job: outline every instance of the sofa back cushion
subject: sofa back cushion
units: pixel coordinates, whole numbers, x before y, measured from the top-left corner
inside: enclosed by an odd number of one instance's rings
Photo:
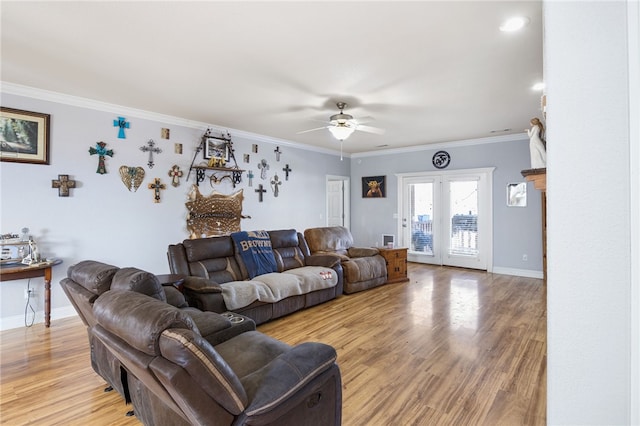
[[[242,231],[240,232],[232,233],[231,237],[235,243],[236,259],[241,268],[244,268],[243,274],[247,275],[250,280],[257,276],[278,271],[268,231]]]
[[[305,260],[305,256],[301,248],[301,242],[302,236],[294,229],[282,230],[269,231],[269,234],[278,271],[281,272],[292,269],[306,266]],[[306,244],[302,246],[306,249]]]
[[[187,240],[183,241],[183,245],[188,269],[188,275],[206,278],[214,281],[220,283],[243,280],[248,278],[242,271],[236,260],[233,240],[228,236],[222,236]],[[172,251],[168,254],[172,257]]]
[[[348,255],[348,249],[354,245],[352,234],[347,228],[339,226],[334,226],[332,227],[327,227],[309,228],[304,231],[304,236],[312,254],[321,253],[336,253],[342,255]]]

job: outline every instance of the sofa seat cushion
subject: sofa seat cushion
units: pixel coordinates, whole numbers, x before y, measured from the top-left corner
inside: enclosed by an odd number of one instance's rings
[[[381,277],[386,277],[386,263],[383,257],[379,255],[368,257],[352,258],[349,260],[342,263],[345,280],[350,283],[355,283],[369,280]]]
[[[247,306],[256,301],[271,303],[275,303],[288,297],[298,295],[303,295],[318,290],[333,287],[338,283],[337,273],[331,268],[312,266],[292,269],[281,273],[272,273],[260,275],[249,281],[237,281],[221,284],[224,301],[228,309],[235,310]]]
[[[289,345],[257,331],[248,331],[214,347],[218,354],[227,362],[230,367],[240,379],[255,372],[283,353],[287,352],[292,348]]]

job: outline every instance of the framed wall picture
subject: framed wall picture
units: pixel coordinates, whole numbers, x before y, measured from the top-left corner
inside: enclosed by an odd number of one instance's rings
[[[527,207],[527,182],[522,182],[520,183],[511,183],[507,184],[507,206],[512,207]]]
[[[225,163],[229,161],[230,157],[229,147],[229,143],[225,140],[210,138],[206,140],[204,152],[203,154],[205,159],[218,158],[224,159]]]
[[[0,160],[2,161],[38,164],[49,164],[50,139],[49,138],[50,115],[46,114],[26,111],[9,108],[0,107]]]
[[[382,198],[386,197],[386,176],[373,176],[369,177],[362,177],[362,198]]]

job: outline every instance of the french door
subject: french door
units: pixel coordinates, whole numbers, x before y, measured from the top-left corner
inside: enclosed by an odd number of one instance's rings
[[[398,175],[400,216],[399,231],[402,247],[408,247],[408,261],[437,264],[487,270],[491,270],[492,256],[492,168],[468,170],[403,174]]]

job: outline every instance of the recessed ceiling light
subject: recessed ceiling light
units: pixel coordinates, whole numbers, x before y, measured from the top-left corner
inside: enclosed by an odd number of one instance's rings
[[[521,29],[529,23],[529,18],[525,17],[518,16],[507,19],[503,24],[499,27],[500,31],[507,32],[512,32],[517,31]]]
[[[541,91],[545,89],[545,83],[543,82],[538,82],[532,86],[532,90],[537,91]]]

